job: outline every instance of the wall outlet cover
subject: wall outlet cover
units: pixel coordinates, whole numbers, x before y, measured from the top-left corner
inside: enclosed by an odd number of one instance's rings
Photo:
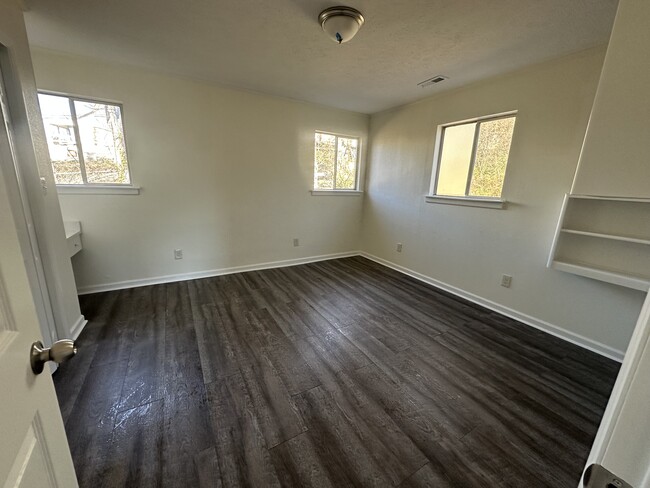
[[[512,280],[512,276],[504,274],[502,276],[501,282],[501,286],[508,288],[510,288]]]

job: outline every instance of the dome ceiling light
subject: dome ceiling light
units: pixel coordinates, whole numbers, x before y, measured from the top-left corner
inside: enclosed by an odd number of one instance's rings
[[[326,9],[320,13],[318,19],[321,26],[331,39],[339,44],[347,42],[355,36],[365,21],[363,15],[357,10],[353,8],[344,6],[334,6]]]

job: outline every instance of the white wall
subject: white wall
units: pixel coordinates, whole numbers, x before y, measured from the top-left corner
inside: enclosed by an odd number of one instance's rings
[[[184,79],[164,76],[143,70],[40,50],[32,51],[38,88],[123,102],[128,155],[134,184],[142,186],[141,195],[59,195],[65,220],[80,220],[84,249],[73,258],[77,283],[81,291],[121,282],[358,250],[362,205],[361,196],[312,196],[309,191],[313,183],[313,134],[317,129],[358,136],[362,139],[362,156],[364,160],[369,116],[333,109],[316,105],[225,88]],[[174,260],[173,249],[183,248],[184,260]],[[293,247],[292,238],[300,238],[300,247]]]
[[[407,268],[452,287],[502,311],[610,355],[620,358],[628,343],[643,297],[641,293],[545,268],[563,196],[570,189],[605,53],[604,48],[597,48],[371,116],[370,121],[370,150],[365,197],[314,197],[308,193],[312,181],[313,131],[319,129],[358,135],[367,149],[368,116],[166,76],[134,68],[38,50],[33,53],[38,88],[123,102],[129,155],[134,183],[143,186],[141,195],[60,195],[64,218],[83,222],[84,250],[73,258],[78,285],[82,291],[129,285],[152,278],[359,250]],[[430,178],[435,129],[438,124],[510,110],[519,110],[504,193],[510,203],[506,211],[425,203]],[[502,272],[514,276],[511,289],[498,286]],[[174,261],[173,248],[183,248],[185,259]],[[300,237],[302,247],[292,248],[292,237]],[[402,254],[394,251],[397,241],[405,245]]]
[[[574,192],[583,194],[650,198],[650,97],[648,93],[650,85],[650,29],[647,24],[650,19],[650,3],[646,0],[626,0],[620,2],[601,76],[574,186]]]
[[[27,259],[26,263],[41,322],[46,343],[53,339],[69,337],[78,334],[83,323],[76,292],[75,280],[67,249],[60,206],[54,187],[54,180],[37,99],[36,87],[22,12],[17,2],[3,0],[0,4],[0,45],[4,46],[2,51],[3,73],[14,136],[17,163],[24,186],[26,199],[30,206],[37,243],[48,288],[42,292],[37,283],[36,268],[28,250],[30,242],[18,191],[16,174],[9,161],[2,161],[3,170],[10,176],[6,180],[15,182],[14,194],[15,209],[21,240]],[[51,305],[54,324],[47,323],[49,314],[44,311],[43,301],[38,298],[42,293],[48,302],[47,309]],[[43,192],[40,180],[42,176],[49,190]],[[49,334],[52,326],[56,328],[56,334]]]
[[[362,241],[362,250],[473,295],[501,310],[604,352],[618,356],[625,350],[642,304],[642,293],[545,268],[564,193],[570,190],[604,56],[604,48],[597,48],[382,113],[371,116],[370,140],[372,144],[367,174]],[[517,119],[503,195],[510,202],[506,210],[489,209],[424,203],[430,180],[436,127],[440,124],[518,109]],[[501,273],[513,275],[512,287],[508,289],[499,286]],[[396,242],[403,242],[403,253],[395,252]]]

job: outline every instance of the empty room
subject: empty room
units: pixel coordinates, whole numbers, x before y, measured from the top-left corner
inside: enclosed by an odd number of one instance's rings
[[[0,465],[0,483],[7,488],[63,487],[385,487],[650,488],[650,66],[650,3],[646,0],[351,0],[343,4],[314,0],[137,0],[0,0]]]

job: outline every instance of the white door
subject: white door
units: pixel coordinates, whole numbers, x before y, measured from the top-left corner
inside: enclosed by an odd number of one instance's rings
[[[49,368],[36,377],[31,370],[29,358],[30,347],[33,342],[42,339],[34,301],[29,283],[10,202],[9,183],[5,177],[7,168],[14,168],[4,120],[0,111],[0,454],[0,485],[9,488],[58,487],[65,488],[78,486]]]
[[[650,488],[650,294],[648,294],[598,432],[587,465],[594,463],[601,465],[614,475],[635,488]],[[614,482],[607,486],[616,487],[621,485]]]
[[[9,106],[2,71],[6,67],[1,63],[2,59],[0,56],[0,108],[3,116],[14,164],[13,168],[9,167],[2,168],[5,172],[7,189],[15,193],[8,196],[12,202],[21,202],[22,208],[15,209],[14,216],[17,220],[22,220],[22,225],[18,224],[19,239],[26,258],[25,262],[32,293],[35,300],[36,310],[45,344],[49,346],[59,338],[56,328],[46,281],[45,274],[42,263],[29,202],[27,198],[23,179],[20,168],[15,159],[16,152],[12,147],[13,137]],[[52,372],[56,370],[56,366],[50,366]]]

